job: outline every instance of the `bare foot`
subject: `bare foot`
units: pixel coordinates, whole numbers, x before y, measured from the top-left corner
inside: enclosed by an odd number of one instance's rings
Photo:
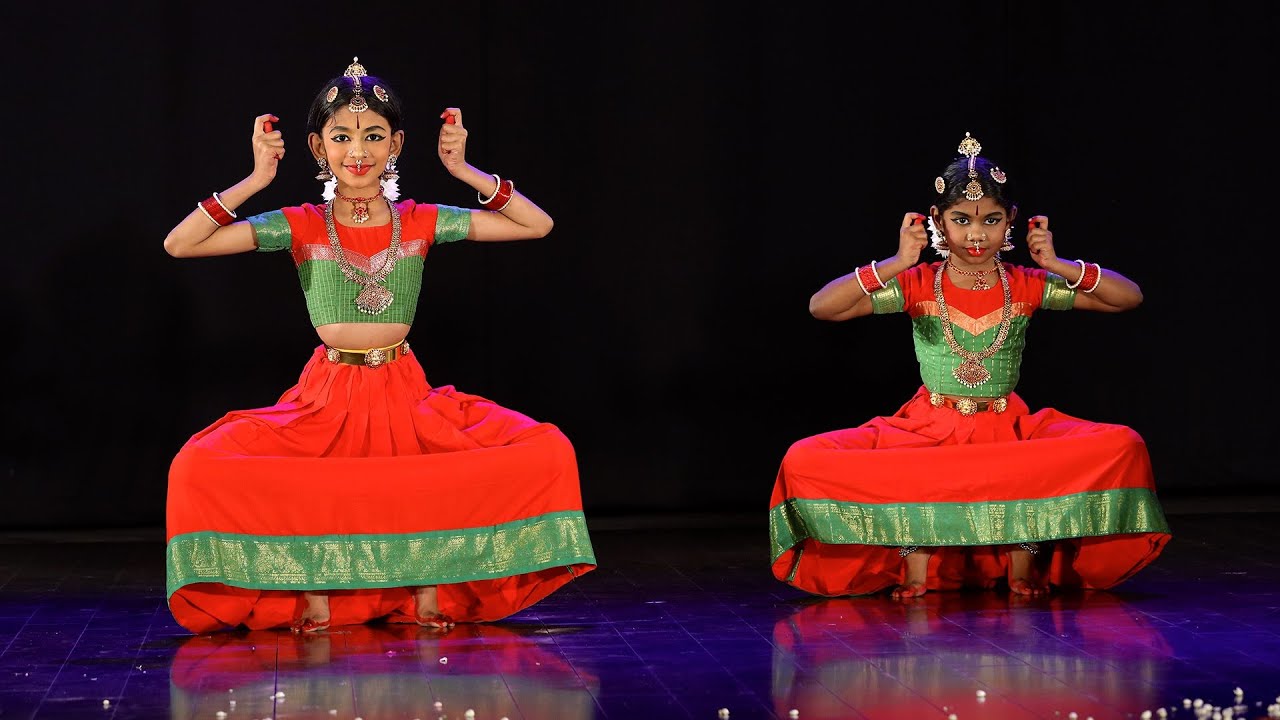
[[[1040,579],[1034,565],[1034,556],[1028,551],[1015,546],[1009,553],[1008,583],[1011,592],[1018,595],[1027,596],[1040,596],[1048,593],[1049,589],[1044,581]]]
[[[452,618],[439,612],[437,586],[423,586],[417,588],[415,593],[416,609],[416,620],[420,626],[446,630],[452,628],[455,624]]]
[[[896,599],[919,597],[927,593],[926,581],[929,560],[932,554],[922,549],[918,549],[907,555],[904,561],[906,569],[904,582],[892,590],[892,597]]]
[[[910,583],[905,583],[894,588],[892,592],[892,597],[896,599],[905,599],[923,596],[927,593],[927,588],[924,582],[912,582]]]
[[[307,633],[320,631],[328,628],[331,620],[328,595],[324,592],[310,591],[304,591],[302,595],[307,605],[302,614],[291,623],[290,629],[294,632]]]

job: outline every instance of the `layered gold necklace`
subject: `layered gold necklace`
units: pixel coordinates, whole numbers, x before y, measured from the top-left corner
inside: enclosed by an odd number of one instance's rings
[[[340,270],[347,280],[361,285],[362,289],[355,299],[355,304],[360,311],[367,314],[379,314],[385,310],[393,303],[394,295],[389,289],[381,285],[393,270],[397,262],[401,243],[401,219],[398,210],[390,200],[386,200],[390,210],[392,233],[390,245],[382,265],[373,273],[365,273],[353,267],[346,258],[338,237],[333,217],[334,200],[330,200],[325,206],[325,217],[327,233],[334,256]]]
[[[997,261],[994,268],[1003,289],[1003,303],[1001,320],[997,336],[989,347],[979,352],[972,352],[962,348],[955,339],[947,305],[943,293],[943,277],[949,265],[949,260],[945,260],[935,275],[934,291],[944,336],[952,352],[961,357],[964,361],[952,371],[953,377],[964,386],[971,388],[978,387],[990,379],[991,374],[981,362],[1000,350],[1007,338],[1012,316],[1012,301],[1010,285],[1002,264]]]

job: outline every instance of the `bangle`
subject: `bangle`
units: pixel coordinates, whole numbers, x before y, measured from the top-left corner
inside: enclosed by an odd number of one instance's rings
[[[235,212],[227,207],[222,201],[218,192],[213,192],[212,197],[222,210],[224,211],[233,219],[238,218]]]
[[[1100,265],[1096,263],[1087,264],[1087,268],[1082,278],[1081,283],[1088,286],[1082,288],[1083,292],[1087,293],[1091,293],[1097,288],[1100,283],[1102,276]]]
[[[870,261],[870,268],[873,275],[880,289],[884,289],[885,284],[879,275],[876,266],[876,261]]]
[[[1087,269],[1086,263],[1082,259],[1077,259],[1075,262],[1079,264],[1081,272],[1079,278],[1074,283],[1070,282],[1065,283],[1067,288],[1075,290],[1084,279]]]
[[[478,192],[477,195],[483,207],[490,210],[501,212],[510,202],[514,195],[514,183],[510,180],[499,180],[498,187],[490,198],[486,199],[480,197]]]
[[[493,173],[492,177],[494,178],[496,185],[495,189],[492,195],[487,198],[483,197],[478,190],[477,192],[477,198],[480,204],[487,207],[498,195],[502,188],[502,180],[499,175]]]
[[[231,224],[236,218],[236,214],[225,206],[222,202],[217,192],[214,192],[211,197],[201,201],[197,206],[210,220],[220,227]]]
[[[875,292],[884,288],[884,284],[881,280],[875,267],[874,261],[868,265],[857,268],[855,272],[855,276],[860,287],[866,295],[870,295]]]

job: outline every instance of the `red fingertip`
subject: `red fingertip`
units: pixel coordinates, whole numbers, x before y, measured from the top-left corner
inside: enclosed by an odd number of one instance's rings
[[[912,225],[923,225],[924,221],[924,217],[917,217],[912,219]]]
[[[265,121],[263,124],[263,129],[264,133],[269,133],[273,131],[273,125],[271,121]]]

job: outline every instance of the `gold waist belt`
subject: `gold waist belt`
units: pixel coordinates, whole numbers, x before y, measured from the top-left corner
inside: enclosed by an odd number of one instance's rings
[[[965,397],[954,397],[931,391],[929,400],[932,406],[952,408],[962,415],[968,416],[979,412],[990,411],[998,414],[1004,412],[1008,406],[1007,397],[999,397],[987,400],[981,400]]]
[[[370,368],[376,368],[393,361],[410,353],[409,343],[403,339],[402,341],[390,346],[365,350],[350,350],[337,348],[326,345],[326,357],[332,363],[339,363],[353,365],[363,365]]]

